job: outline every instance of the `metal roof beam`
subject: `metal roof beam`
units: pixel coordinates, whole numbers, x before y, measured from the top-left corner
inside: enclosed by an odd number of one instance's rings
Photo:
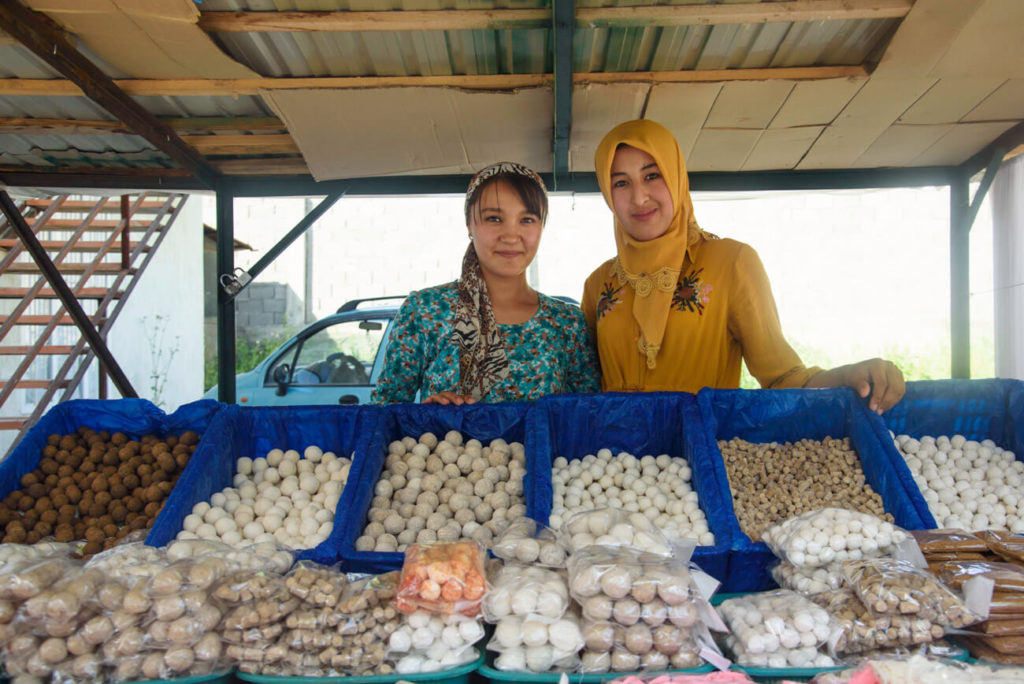
[[[210,32],[334,32],[460,30],[500,30],[550,28],[551,11],[545,8],[527,9],[351,11],[208,11],[201,14],[199,27]],[[588,28],[712,25],[809,22],[815,21],[902,18],[913,8],[913,0],[791,0],[786,2],[751,2],[732,4],[710,4],[580,8],[569,27]]]
[[[0,27],[79,88],[83,93],[153,145],[206,185],[212,187],[219,175],[198,153],[183,142],[172,129],[132,99],[94,64],[71,45],[58,25],[44,14],[33,11],[16,0],[0,0]]]
[[[574,0],[553,0],[552,20],[553,24],[554,93],[553,148],[553,190],[560,190],[569,172],[569,147],[572,112],[573,72],[573,26]]]
[[[990,165],[992,161],[993,153],[1001,149],[1004,156],[1024,144],[1024,121],[1009,129],[965,162],[962,167],[970,178]]]

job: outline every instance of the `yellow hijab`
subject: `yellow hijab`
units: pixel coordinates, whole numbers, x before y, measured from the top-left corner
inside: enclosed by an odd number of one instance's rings
[[[638,345],[640,353],[646,357],[648,368],[654,368],[664,335],[672,300],[688,246],[698,239],[700,230],[695,220],[684,159],[672,133],[662,125],[649,120],[636,120],[617,125],[603,139],[595,152],[595,169],[599,185],[607,205],[614,211],[611,195],[610,175],[614,154],[619,145],[625,144],[646,152],[654,158],[671,194],[674,212],[669,228],[662,236],[644,243],[630,238],[616,217],[614,223],[617,256],[614,269],[621,285],[630,284],[635,292],[632,311],[641,331]]]

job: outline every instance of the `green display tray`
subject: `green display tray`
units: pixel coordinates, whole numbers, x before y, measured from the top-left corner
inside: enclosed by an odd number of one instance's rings
[[[223,672],[206,675],[166,680],[141,680],[134,682],[129,682],[125,684],[152,684],[155,682],[167,682],[175,684],[196,684],[200,683],[213,684],[230,684],[232,681],[232,670],[228,670],[227,672]]]
[[[503,682],[520,682],[532,684],[557,684],[562,677],[562,673],[540,673],[501,671],[493,667],[494,653],[488,653],[486,661],[478,670],[479,675],[492,681]],[[606,672],[606,673],[566,673],[571,684],[597,684],[633,674],[643,675],[643,672],[627,673]],[[715,668],[709,664],[697,668],[663,671],[667,674],[702,674],[712,672]]]
[[[756,681],[765,683],[787,681],[808,681],[818,674],[846,669],[848,665],[825,668],[781,668],[777,669],[767,668],[745,667],[734,665],[731,669],[743,672]]]
[[[451,669],[427,673],[362,676],[308,677],[288,677],[259,675],[236,672],[235,677],[240,680],[260,684],[387,684],[401,680],[412,682],[431,682],[435,684],[468,684],[471,674],[482,665],[484,657],[481,651],[477,658],[470,662]]]

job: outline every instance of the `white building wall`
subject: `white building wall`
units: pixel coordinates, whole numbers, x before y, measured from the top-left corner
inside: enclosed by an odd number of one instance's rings
[[[108,337],[108,346],[139,396],[152,401],[168,411],[201,397],[203,374],[203,238],[202,203],[194,195],[186,201],[153,259],[137,284]],[[112,383],[108,383],[111,397],[119,396]]]

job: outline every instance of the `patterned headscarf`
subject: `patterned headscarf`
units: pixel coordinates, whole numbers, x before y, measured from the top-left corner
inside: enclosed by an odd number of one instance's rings
[[[509,365],[501,329],[496,320],[474,246],[471,241],[463,258],[461,275],[457,283],[458,300],[456,305],[451,339],[459,348],[460,378],[458,392],[481,401],[493,386],[509,376]],[[501,176],[518,175],[530,178],[546,193],[544,183],[537,173],[522,165],[512,162],[501,162],[484,168],[472,178],[467,189],[464,208],[467,217],[481,187],[486,183]]]

